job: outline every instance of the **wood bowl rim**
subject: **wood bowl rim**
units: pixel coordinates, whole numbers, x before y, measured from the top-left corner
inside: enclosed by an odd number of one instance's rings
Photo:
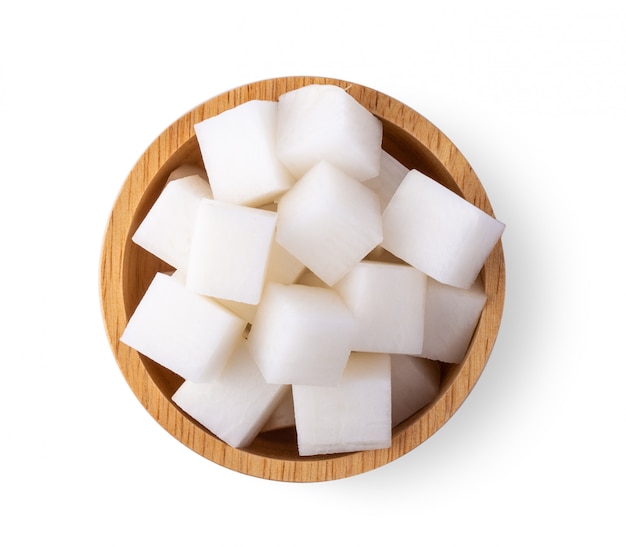
[[[505,268],[502,242],[498,242],[489,256],[481,272],[488,298],[468,352],[453,378],[432,403],[394,430],[391,448],[334,455],[330,457],[297,458],[269,457],[230,447],[187,416],[162,392],[148,373],[137,352],[118,341],[130,315],[124,300],[123,270],[135,214],[145,190],[175,152],[195,137],[193,126],[200,121],[249,100],[276,100],[281,93],[310,84],[330,84],[342,87],[380,119],[399,128],[432,154],[451,178],[463,197],[492,216],[493,211],[482,184],[463,155],[441,131],[416,111],[384,93],[356,83],[334,78],[310,76],[290,76],[262,80],[231,89],[195,107],[170,125],[150,144],[129,173],[116,199],[105,231],[100,262],[100,302],[106,333],[116,361],[128,385],[144,407],[161,426],[179,441],[205,458],[226,468],[254,477],[287,482],[318,482],[350,477],[385,465],[413,450],[443,426],[463,403],[483,372],[496,339],[503,313],[505,286]]]

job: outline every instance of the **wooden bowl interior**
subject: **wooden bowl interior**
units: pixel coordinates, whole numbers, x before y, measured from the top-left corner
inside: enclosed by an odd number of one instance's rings
[[[172,170],[184,164],[203,165],[197,140],[191,131],[187,130],[187,136],[161,164],[155,167],[150,163],[141,167],[144,187],[135,207],[123,227],[105,240],[105,248],[109,244],[120,248],[118,254],[122,256],[120,278],[122,309],[113,327],[106,301],[103,306],[110,339],[120,365],[131,386],[147,407],[146,398],[138,391],[157,390],[164,399],[158,404],[169,405],[167,423],[161,424],[184,443],[179,425],[171,425],[171,421],[182,421],[204,440],[186,443],[205,456],[238,471],[280,480],[324,480],[342,477],[387,463],[411,449],[430,435],[445,422],[467,395],[484,366],[499,324],[502,305],[503,279],[503,263],[500,244],[490,260],[496,267],[486,266],[481,273],[487,292],[496,295],[485,332],[487,352],[468,364],[468,357],[458,365],[441,364],[442,374],[439,397],[394,429],[393,440],[403,446],[392,450],[379,460],[338,471],[310,470],[311,462],[326,462],[350,459],[350,454],[313,457],[300,457],[297,452],[296,435],[294,428],[260,434],[250,446],[241,452],[265,462],[290,462],[295,466],[287,477],[266,470],[262,476],[247,460],[244,464],[213,457],[215,446],[224,444],[197,422],[175,407],[170,398],[184,380],[143,355],[136,354],[150,381],[143,379],[139,388],[138,372],[130,372],[118,340],[125,322],[132,314],[156,273],[171,271],[171,267],[133,243],[131,237],[163,189]],[[471,170],[460,155],[453,164],[445,165],[445,155],[417,136],[413,124],[407,130],[381,112],[371,109],[383,122],[383,148],[407,167],[417,169],[491,213],[490,206]],[[112,272],[104,265],[111,249],[103,251],[102,298]],[[411,110],[415,118],[412,123],[425,124],[427,135],[435,131],[438,141],[443,138],[430,124]],[[470,367],[462,386],[455,386],[455,381],[464,367]],[[358,86],[360,92],[375,102],[378,92]],[[194,111],[196,120],[207,116],[207,108],[200,106]],[[285,85],[293,88],[308,82],[308,80],[289,81]],[[308,473],[298,473],[298,463],[308,466]],[[275,97],[284,87],[271,88]],[[158,419],[162,412],[147,408]],[[169,131],[179,131],[177,124],[173,124]],[[475,333],[475,339],[482,328],[480,322]],[[453,405],[446,398],[455,397]],[[135,169],[135,176],[140,168],[141,161]],[[384,97],[394,105],[394,100]]]

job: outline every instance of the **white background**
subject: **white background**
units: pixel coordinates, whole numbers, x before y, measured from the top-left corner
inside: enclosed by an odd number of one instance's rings
[[[61,1],[4,2],[0,10],[0,250],[1,367],[0,538],[1,545],[154,545],[243,544],[267,540],[276,545],[349,545],[364,544],[483,545],[624,545],[624,390],[624,199],[626,144],[626,18],[617,1],[534,1],[349,2],[318,0],[310,5],[289,1],[111,1],[104,3]],[[265,78],[293,75],[331,76],[371,86],[408,104],[444,131],[468,158],[488,193],[497,217],[508,225],[503,240],[507,265],[507,298],[501,331],[487,368],[465,404],[441,430],[414,451],[385,467],[353,478],[318,484],[289,484],[250,478],[204,460],[170,436],[147,414],[126,385],[106,341],[100,310],[98,283],[100,250],[107,218],[122,183],[140,155],[163,129],[194,106],[231,88]]]

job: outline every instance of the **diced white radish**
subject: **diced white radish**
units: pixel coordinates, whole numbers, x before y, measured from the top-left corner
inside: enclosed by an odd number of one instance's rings
[[[261,298],[270,251],[275,233],[277,214],[269,211],[210,200],[205,200],[199,205],[191,245],[187,270],[187,285],[190,290],[205,295],[250,304],[257,304]]]
[[[385,209],[400,184],[410,170],[383,149],[381,156],[380,171],[376,177],[363,181],[363,184],[376,193],[379,198],[382,210]]]
[[[283,396],[288,391],[288,386],[274,385],[266,383],[257,366],[249,354],[242,338],[223,371],[217,379],[211,382],[201,383],[184,382],[172,397],[172,401],[188,414],[229,445],[236,448],[242,448],[248,446],[256,436],[275,409]]]
[[[321,161],[305,174],[279,202],[276,240],[326,283],[332,286],[383,240],[380,206],[377,196],[370,190],[326,161]]]
[[[297,178],[301,177],[320,160],[326,160],[361,182],[379,174],[382,137],[382,122],[340,87],[331,85],[310,85],[285,93],[279,97],[278,106],[277,139],[277,154],[282,161]]]
[[[167,182],[168,183],[172,180],[174,180],[194,175],[198,175],[199,176],[208,182],[208,178],[204,169],[200,167],[193,164],[184,164],[171,171],[168,177]]]
[[[503,224],[453,192],[416,170],[411,170],[407,175],[383,212],[384,238],[382,246],[394,254],[438,281],[463,288],[468,288],[472,285],[489,254],[501,236],[504,229]]]
[[[256,313],[257,305],[249,304],[226,299],[214,298],[214,300],[237,315],[239,317],[250,323],[252,322]],[[175,271],[170,275],[176,279],[186,287],[186,272],[181,269]]]
[[[296,280],[306,268],[303,264],[281,246],[273,240],[270,252],[265,279],[265,283],[273,281],[286,284],[290,284]],[[253,323],[256,314],[257,304],[250,304],[227,299],[215,298],[218,302],[246,320],[249,323]]]
[[[288,390],[282,397],[278,405],[272,414],[263,426],[260,432],[274,431],[279,429],[283,429],[295,426],[295,417],[293,403],[293,396],[291,386],[287,386]]]
[[[356,321],[338,294],[331,289],[273,283],[268,283],[266,287],[247,340],[250,352],[265,378],[269,383],[290,384],[334,385],[339,382],[349,356],[356,328]]]
[[[252,206],[265,204],[272,201],[291,187],[295,180],[293,176],[279,160],[276,155],[276,131],[277,101],[252,100],[203,121],[195,125],[195,131],[206,171],[214,193],[215,199],[231,203]]]
[[[187,380],[196,381],[205,381],[215,378],[222,370],[235,347],[245,328],[246,322],[211,299],[191,292],[177,278],[161,273],[157,273],[130,319],[120,339],[124,343]]]
[[[303,273],[306,268],[304,264],[275,240],[273,240],[267,268],[266,281],[269,282],[271,281],[286,284],[292,283]]]
[[[421,409],[435,398],[440,388],[441,365],[434,361],[419,357],[406,355],[391,355],[391,382],[392,404],[392,426],[394,427]]]
[[[207,181],[197,174],[177,179],[171,180],[165,187],[137,229],[132,237],[132,241],[176,269],[186,267],[197,208],[199,203],[203,200],[212,198],[212,191]]]
[[[301,262],[287,251],[274,240],[272,244],[268,261],[265,279],[265,283],[274,282],[289,284],[293,283],[301,274],[306,268]],[[245,319],[250,323],[253,323],[256,314],[257,304],[248,304],[231,300],[218,299],[219,302]]]
[[[441,362],[460,363],[464,357],[487,299],[478,274],[506,226],[417,170],[410,170],[381,148],[383,123],[337,85],[311,85],[283,94],[278,101],[251,100],[194,126],[205,169],[186,163],[170,173],[165,188],[133,236],[133,241],[174,268],[172,275],[157,273],[119,340],[185,379],[171,400],[226,443],[236,448],[247,447],[260,432],[295,426],[300,456],[390,448],[392,429],[432,401],[440,390]]]
[[[265,279],[265,283],[273,281],[285,284],[289,284],[295,281],[306,268],[303,264],[281,246],[273,240],[268,261]],[[227,299],[215,298],[218,302],[246,320],[250,324],[254,322],[257,308],[257,304],[250,304]]]
[[[391,445],[391,395],[390,356],[386,354],[363,353],[353,352],[339,384],[334,387],[325,387],[305,385],[292,385],[296,425],[298,449],[300,455],[305,456],[386,448]]]
[[[254,320],[256,314],[257,304],[249,304],[232,300],[227,299],[215,298],[215,300],[225,307],[230,310],[237,315],[242,318],[248,323],[252,323]]]
[[[427,276],[422,272],[408,265],[363,261],[357,265],[333,287],[341,296],[358,321],[357,334],[352,347],[354,351],[418,355],[422,350],[424,327],[424,315],[426,296]]]
[[[429,279],[427,289],[424,334],[424,345],[421,355],[430,359],[451,363],[460,363],[464,357],[487,299],[481,282],[478,278],[470,289],[461,289],[440,283],[433,279]]]

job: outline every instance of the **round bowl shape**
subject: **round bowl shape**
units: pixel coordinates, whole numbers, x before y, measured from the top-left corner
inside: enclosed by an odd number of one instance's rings
[[[101,258],[100,296],[106,332],[119,368],[135,395],[157,422],[182,443],[207,459],[238,472],[271,480],[305,482],[332,480],[355,475],[384,465],[411,451],[441,428],[465,400],[485,367],[500,325],[504,302],[505,270],[502,244],[498,242],[483,267],[481,275],[488,298],[465,358],[459,365],[443,365],[440,391],[431,403],[394,428],[391,448],[331,455],[302,457],[298,455],[295,429],[288,429],[260,434],[247,449],[235,449],[226,444],[180,410],[170,399],[183,379],[118,341],[126,325],[155,274],[172,268],[131,242],[132,235],[162,190],[171,171],[180,165],[192,163],[202,167],[200,151],[194,131],[194,124],[252,99],[275,100],[283,93],[312,83],[339,85],[383,122],[383,148],[407,167],[417,169],[454,191],[489,214],[493,212],[485,191],[470,165],[449,139],[427,120],[409,107],[378,91],[355,83],[324,77],[283,77],[249,84],[228,91],[198,106],[173,123],[146,150],[128,176],[113,207],[103,243]]]

